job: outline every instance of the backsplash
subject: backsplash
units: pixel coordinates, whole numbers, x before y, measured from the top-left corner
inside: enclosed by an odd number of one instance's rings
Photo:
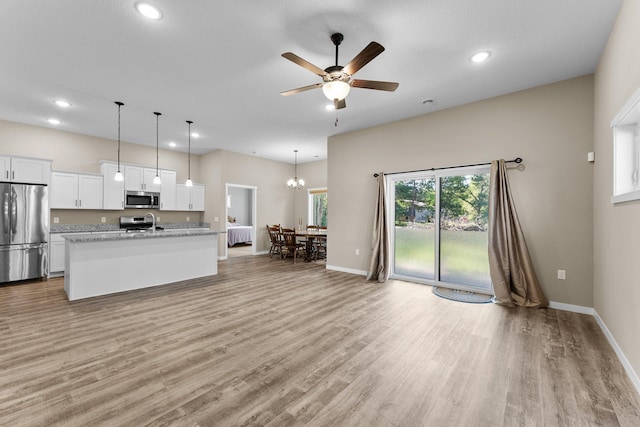
[[[119,225],[107,224],[50,224],[50,233],[66,233],[89,232],[95,232],[116,231],[120,230]],[[165,230],[193,228],[210,228],[210,224],[202,222],[179,222],[174,223],[162,223],[161,225]]]
[[[119,218],[122,216],[143,216],[148,212],[153,212],[156,216],[157,224],[166,223],[200,223],[203,219],[203,213],[191,211],[187,212],[181,211],[167,211],[136,209],[129,209],[118,211],[96,210],[72,210],[50,209],[50,225],[79,224],[91,224],[113,225],[119,228]],[[106,222],[101,222],[103,217]],[[58,223],[54,222],[57,217]]]

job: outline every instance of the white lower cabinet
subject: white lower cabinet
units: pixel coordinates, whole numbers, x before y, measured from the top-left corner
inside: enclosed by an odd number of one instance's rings
[[[65,241],[60,234],[50,234],[49,245],[49,275],[52,276],[59,275],[64,273],[65,265]]]
[[[64,275],[65,269],[65,240],[61,235],[68,234],[73,234],[71,233],[51,233],[49,237],[49,276],[52,277]],[[95,232],[77,232],[80,234],[100,234],[119,233],[122,231],[99,231]]]

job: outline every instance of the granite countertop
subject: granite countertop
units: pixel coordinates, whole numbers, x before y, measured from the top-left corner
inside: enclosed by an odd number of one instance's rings
[[[217,231],[208,229],[196,228],[189,230],[168,230],[152,232],[137,232],[105,233],[95,232],[90,234],[84,233],[77,233],[66,234],[61,237],[71,242],[83,242],[104,241],[121,240],[138,239],[163,238],[209,235],[214,235],[221,234]]]
[[[116,224],[50,224],[50,232],[55,234],[70,233],[106,232],[121,231],[121,228]],[[211,224],[204,222],[185,222],[183,223],[158,223],[157,226],[162,227],[166,230],[185,229],[200,229],[204,228],[209,229]]]

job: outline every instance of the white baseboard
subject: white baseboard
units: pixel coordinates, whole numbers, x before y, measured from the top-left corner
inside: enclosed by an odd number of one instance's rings
[[[366,276],[367,272],[362,270],[358,270],[346,268],[338,266],[330,265],[326,265],[326,269],[328,270],[332,270],[342,272],[359,275]]]
[[[589,307],[582,306],[570,304],[555,302],[550,300],[549,308],[557,309],[565,311],[574,312],[583,314],[594,315],[595,311],[593,308]]]
[[[604,322],[594,308],[555,302],[551,301],[548,308],[550,308],[579,313],[593,316],[606,337],[624,368],[628,376],[635,388],[638,394],[640,394],[640,378],[633,368]]]
[[[637,392],[640,394],[640,378],[631,365],[604,322],[594,308],[594,313],[593,315],[596,321],[605,335],[615,352],[623,366],[626,372],[633,384]]]
[[[257,251],[255,255],[264,255],[269,254],[269,251],[267,250],[265,251]]]
[[[227,258],[227,256],[218,256],[218,260],[220,261],[228,259]]]

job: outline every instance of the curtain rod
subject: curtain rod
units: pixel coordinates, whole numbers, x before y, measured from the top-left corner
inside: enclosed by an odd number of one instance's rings
[[[385,176],[390,175],[409,173],[423,172],[428,171],[442,170],[460,168],[467,167],[482,166],[491,165],[490,161],[489,163],[484,163],[472,164],[453,166],[434,168],[417,170],[398,172],[384,173]],[[509,160],[505,163],[515,163],[520,164],[524,159],[518,157],[513,160]],[[376,173],[372,175],[377,178],[380,174]]]

